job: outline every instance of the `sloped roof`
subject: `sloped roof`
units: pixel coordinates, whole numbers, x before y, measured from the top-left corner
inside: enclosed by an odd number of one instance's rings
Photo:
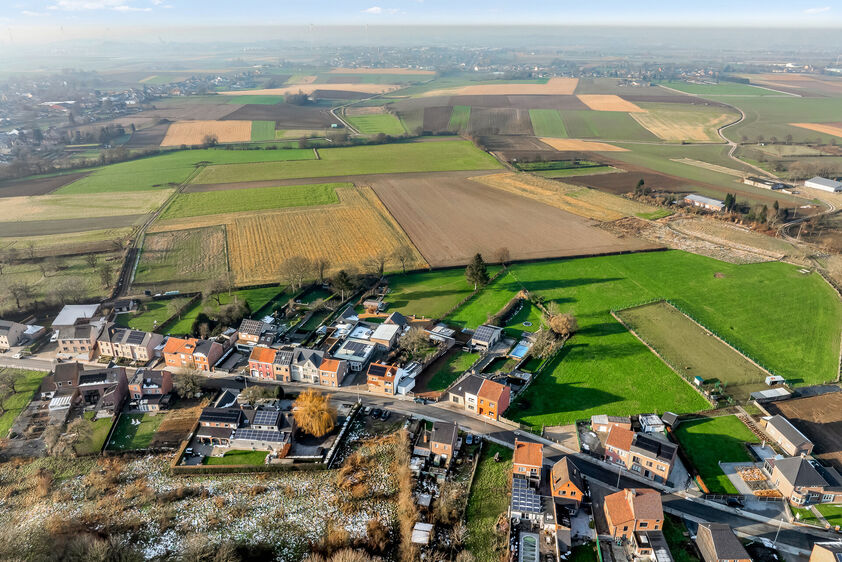
[[[252,361],[260,363],[272,363],[276,356],[277,350],[267,347],[257,346],[253,348],[249,357],[249,361]]]
[[[458,430],[456,424],[438,421],[433,423],[433,426],[431,434],[431,442],[455,444],[457,438]]]
[[[606,447],[612,447],[624,451],[630,451],[635,434],[633,431],[617,426],[612,426],[606,440]]]
[[[516,440],[513,458],[513,464],[521,464],[526,466],[541,467],[543,464],[543,446],[539,443],[525,442]]]
[[[581,474],[579,470],[569,456],[566,455],[553,465],[551,472],[551,476],[552,488],[554,489],[563,483],[569,481],[581,491],[584,490]]]
[[[813,465],[804,458],[799,456],[779,459],[775,459],[775,466],[786,480],[792,485],[796,487],[823,487],[828,485],[828,482],[823,478]]]
[[[394,324],[398,325],[402,327],[407,325],[408,321],[406,317],[397,311],[393,311],[386,319],[384,322],[386,324]]]
[[[333,359],[329,359],[325,358],[322,362],[320,366],[320,370],[328,372],[337,373],[339,369],[341,364],[341,360]]]
[[[706,535],[710,537],[709,543],[713,546],[715,557],[720,560],[732,560],[749,559],[751,558],[740,541],[734,534],[730,526],[722,523],[700,523],[696,539],[698,543],[699,536]]]
[[[498,402],[505,392],[508,387],[502,384],[487,379],[483,381],[478,393],[477,392],[478,397],[484,398],[491,401]]]
[[[643,520],[663,520],[663,511],[660,493],[654,489],[642,488],[640,489],[627,489],[605,496],[604,502],[605,512],[611,523],[615,525],[619,525],[630,521]]]
[[[775,415],[768,419],[767,424],[777,430],[787,441],[796,446],[806,445],[810,445],[813,443],[788,420],[784,417],[780,415]]]
[[[471,339],[474,340],[486,343],[490,343],[493,338],[503,330],[499,327],[484,324],[477,327]]]
[[[477,395],[485,379],[476,375],[471,374],[466,377],[455,387],[451,391],[451,393],[463,397],[467,394]]]
[[[199,340],[192,338],[185,339],[173,337],[170,337],[165,344],[163,351],[165,353],[179,353],[192,354],[196,348]]]
[[[368,376],[381,377],[389,380],[393,380],[398,370],[398,367],[394,365],[390,365],[379,363],[371,363],[368,369],[367,374]]]

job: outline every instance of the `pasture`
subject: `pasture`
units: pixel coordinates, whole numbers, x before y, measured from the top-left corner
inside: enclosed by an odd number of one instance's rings
[[[155,290],[194,288],[210,279],[219,279],[228,269],[228,256],[225,227],[220,226],[146,234],[133,281],[133,287],[149,287]]]
[[[529,113],[534,133],[537,137],[549,137],[566,138],[568,135],[562,117],[558,110],[550,109],[530,109]]]
[[[842,97],[828,98],[808,98],[761,96],[759,97],[726,97],[721,100],[743,109],[746,116],[745,120],[737,125],[730,127],[724,132],[728,138],[740,142],[744,139],[752,141],[776,138],[784,141],[790,134],[793,142],[813,142],[820,140],[826,144],[835,137],[831,135],[794,126],[789,123],[820,123],[830,121],[827,116],[842,115]]]
[[[646,305],[622,310],[615,314],[645,342],[654,349],[673,369],[686,378],[702,377],[706,384],[721,383],[727,394],[738,400],[747,400],[751,392],[764,389],[767,373],[702,328],[668,303],[661,301]]]
[[[243,142],[252,140],[252,121],[227,120],[225,121],[179,121],[170,125],[164,138],[160,146],[198,145],[204,143],[208,137],[215,137],[219,143]]]
[[[346,119],[363,134],[374,134],[381,133],[394,136],[398,136],[407,133],[399,118],[389,113],[374,114],[350,116],[346,116]]]
[[[281,208],[335,204],[339,202],[336,192],[336,187],[353,187],[350,183],[327,183],[311,185],[297,185],[184,193],[179,193],[161,216],[161,220],[228,213],[256,211]]]
[[[465,329],[475,330],[479,325],[486,323],[489,317],[502,309],[520,289],[516,276],[510,271],[506,271],[465,304],[445,319],[447,323]]]
[[[696,105],[661,103],[657,104],[647,103],[641,105],[646,108],[646,112],[633,114],[632,117],[640,124],[659,138],[668,141],[723,142],[717,133],[718,128],[738,119],[738,115],[731,111],[721,107],[709,107]]]
[[[275,121],[264,121],[253,121],[251,127],[251,141],[260,141],[275,140]]]
[[[389,305],[388,311],[397,311],[406,315],[413,314],[421,317],[434,318],[441,318],[453,307],[473,291],[473,286],[468,283],[465,277],[463,268],[453,268],[432,272],[421,272],[390,275],[388,279],[390,291],[386,298]],[[497,266],[489,266],[489,275],[493,275],[497,271]]]
[[[744,461],[750,464],[753,460],[744,449],[743,443],[757,443],[757,438],[738,417],[731,415],[719,417],[682,422],[674,433],[685,453],[693,464],[710,492],[714,494],[735,494],[739,492],[719,467],[719,462],[731,463]]]

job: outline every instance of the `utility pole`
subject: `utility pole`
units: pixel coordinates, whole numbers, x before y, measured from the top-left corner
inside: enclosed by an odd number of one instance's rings
[[[778,528],[776,532],[775,538],[772,545],[776,547],[777,540],[784,520],[785,519],[781,518]]]

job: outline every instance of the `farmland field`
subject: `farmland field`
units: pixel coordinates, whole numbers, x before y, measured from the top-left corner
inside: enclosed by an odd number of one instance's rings
[[[616,95],[608,94],[585,94],[576,96],[593,111],[610,111],[634,113],[646,111],[634,103],[628,101]]]
[[[161,216],[162,220],[187,217],[303,206],[312,206],[334,204],[339,202],[336,192],[336,187],[353,187],[347,183],[328,183],[312,185],[285,186],[190,193],[180,193]]]
[[[396,116],[388,113],[352,116],[347,116],[346,119],[363,134],[370,134],[383,133],[389,135],[397,136],[406,133],[402,123]]]
[[[682,448],[693,464],[711,493],[716,494],[735,494],[739,492],[719,467],[718,462],[732,463],[744,461],[750,464],[753,460],[743,448],[743,443],[757,443],[757,438],[737,416],[724,416],[693,421],[684,421],[674,432]]]
[[[770,414],[780,414],[792,421],[793,425],[814,443],[815,447],[813,454],[824,462],[831,464],[838,470],[842,469],[842,435],[837,429],[842,423],[842,393],[834,392],[826,394],[797,398],[791,400],[776,402],[769,405]]]
[[[565,138],[568,136],[561,116],[558,110],[550,109],[531,109],[529,112],[535,136],[543,137],[552,137]]]
[[[253,121],[251,127],[251,140],[256,141],[275,140],[275,121]]]
[[[637,113],[633,114],[624,112],[602,111],[561,110],[567,134],[570,138],[603,140],[658,141],[657,137],[637,122],[633,117],[641,114]]]
[[[545,138],[541,137],[541,141],[553,148],[559,151],[603,152],[621,152],[626,150],[626,149],[602,142],[571,139]]]
[[[703,96],[778,96],[785,95],[751,85],[734,82],[722,82],[714,84],[699,84],[680,81],[662,82],[663,86],[691,94]]]
[[[225,121],[179,121],[170,125],[160,146],[198,145],[204,143],[206,138],[214,135],[219,143],[227,143],[247,141],[252,140],[252,121],[227,120]]]
[[[461,105],[453,106],[449,121],[447,125],[447,128],[454,131],[459,131],[467,128],[471,112],[471,106]]]
[[[552,78],[544,83],[492,83],[462,86],[424,91],[421,95],[425,96],[458,95],[570,95],[574,93],[578,80],[574,78]]]
[[[325,92],[335,91],[374,94],[379,94],[397,89],[399,86],[392,84],[360,83],[336,83],[326,84],[320,83],[312,83],[287,85],[281,88],[275,88],[248,90],[222,91],[218,94],[225,96],[282,96],[289,93],[295,94],[301,92],[308,95],[317,90]]]
[[[228,260],[225,228],[221,226],[146,234],[133,283],[134,287],[145,286],[159,289],[164,287],[174,289],[192,284],[202,283],[210,279],[218,278],[228,270]]]
[[[833,136],[791,125],[790,123],[819,123],[834,120],[828,116],[842,115],[842,97],[830,98],[806,98],[762,96],[758,97],[726,97],[721,99],[742,109],[746,116],[745,120],[737,125],[728,128],[725,132],[726,136],[732,140],[739,142],[745,137],[752,141],[772,138],[785,139],[790,134],[794,142],[815,141],[820,138],[824,143],[829,143]]]
[[[676,141],[723,142],[717,132],[718,128],[726,124],[737,120],[738,115],[724,108],[662,103],[660,104],[647,103],[642,105],[647,112],[632,114],[633,118],[644,127],[663,140]]]
[[[125,193],[116,198],[99,198],[84,194],[55,194],[32,197],[10,197],[2,199],[2,221],[28,221],[82,219],[145,214],[154,211],[172,194],[172,190],[160,190],[152,193],[144,192]]]
[[[768,374],[725,344],[711,335],[671,305],[662,301],[617,312],[619,318],[644,341],[656,350],[670,365],[686,378],[701,377],[708,385],[718,380],[725,388],[725,392],[738,400],[747,400],[751,392],[765,388],[765,378]]]
[[[838,123],[790,123],[791,125],[802,128],[838,137],[842,137],[842,124]]]

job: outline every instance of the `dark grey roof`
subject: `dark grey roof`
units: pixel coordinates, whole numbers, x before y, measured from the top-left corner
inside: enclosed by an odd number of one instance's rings
[[[633,452],[637,452],[646,456],[660,460],[670,462],[674,459],[678,448],[673,444],[661,440],[642,433],[636,433],[630,449]]]
[[[527,479],[520,477],[514,477],[512,480],[512,487],[511,506],[512,510],[524,513],[540,514],[543,510],[543,505],[540,497]]]
[[[578,468],[570,457],[566,455],[553,465],[550,473],[552,480],[552,484],[555,489],[559,482],[571,481],[579,490],[584,492],[584,488],[580,472]]]
[[[672,562],[674,559],[670,551],[668,544],[662,531],[658,530],[651,530],[647,531],[635,531],[635,537],[636,543],[640,546],[651,548],[653,552],[656,562]]]
[[[289,432],[285,432],[270,430],[238,429],[234,431],[233,439],[277,443],[283,443],[289,441],[291,437]]]
[[[66,326],[62,327],[58,330],[59,332],[58,338],[63,340],[70,339],[84,339],[86,340],[98,335],[100,327],[101,326],[88,324],[80,324],[82,325]]]
[[[82,371],[78,378],[78,382],[79,386],[97,384],[108,384],[116,382],[121,372],[124,372],[124,368],[120,367],[115,368],[90,371]]]
[[[486,343],[490,343],[494,336],[498,334],[502,331],[502,328],[496,326],[492,326],[483,324],[478,327],[475,331],[471,339],[474,340]]]
[[[730,560],[749,559],[751,558],[740,541],[734,534],[729,525],[721,523],[701,523],[699,527],[697,535],[697,542],[702,534],[707,534],[710,538],[710,544],[712,544],[716,558],[720,560]]]
[[[789,442],[796,446],[813,444],[813,443],[796,428],[784,417],[780,415],[774,415],[767,421],[767,425],[771,426],[777,430]]]
[[[206,357],[209,356],[211,348],[214,342],[207,340],[198,340],[196,347],[193,353],[196,354],[200,354]]]
[[[242,411],[237,408],[219,408],[209,407],[203,409],[200,415],[199,421],[209,423],[229,423],[238,424],[242,416]]]
[[[456,424],[445,422],[436,421],[433,425],[431,436],[431,442],[455,444],[456,442],[458,431]]]
[[[299,347],[295,349],[294,362],[298,365],[306,364],[308,361],[317,368],[321,365],[324,355],[322,351]]]
[[[259,320],[247,319],[243,319],[240,326],[238,331],[243,334],[258,336],[264,331],[264,326],[263,322]]]
[[[0,332],[6,332],[10,330],[13,326],[18,325],[18,323],[10,321],[4,320],[0,320]]]
[[[230,439],[234,432],[233,428],[200,426],[195,434],[199,437],[210,437]]]
[[[295,353],[295,349],[286,347],[284,348],[280,348],[277,352],[273,363],[277,365],[291,365],[293,357]]]
[[[807,459],[799,456],[780,459],[775,459],[774,464],[785,479],[792,485],[798,487],[820,487],[827,486],[828,483],[819,473]]]
[[[407,318],[398,311],[393,311],[387,318],[383,323],[388,323],[395,324],[401,326],[407,326],[408,322]]]
[[[456,386],[449,393],[464,397],[467,394],[477,395],[485,379],[476,375],[471,374],[466,377]]]
[[[665,412],[661,417],[662,420],[666,425],[673,426],[678,422],[678,414],[671,412]]]

